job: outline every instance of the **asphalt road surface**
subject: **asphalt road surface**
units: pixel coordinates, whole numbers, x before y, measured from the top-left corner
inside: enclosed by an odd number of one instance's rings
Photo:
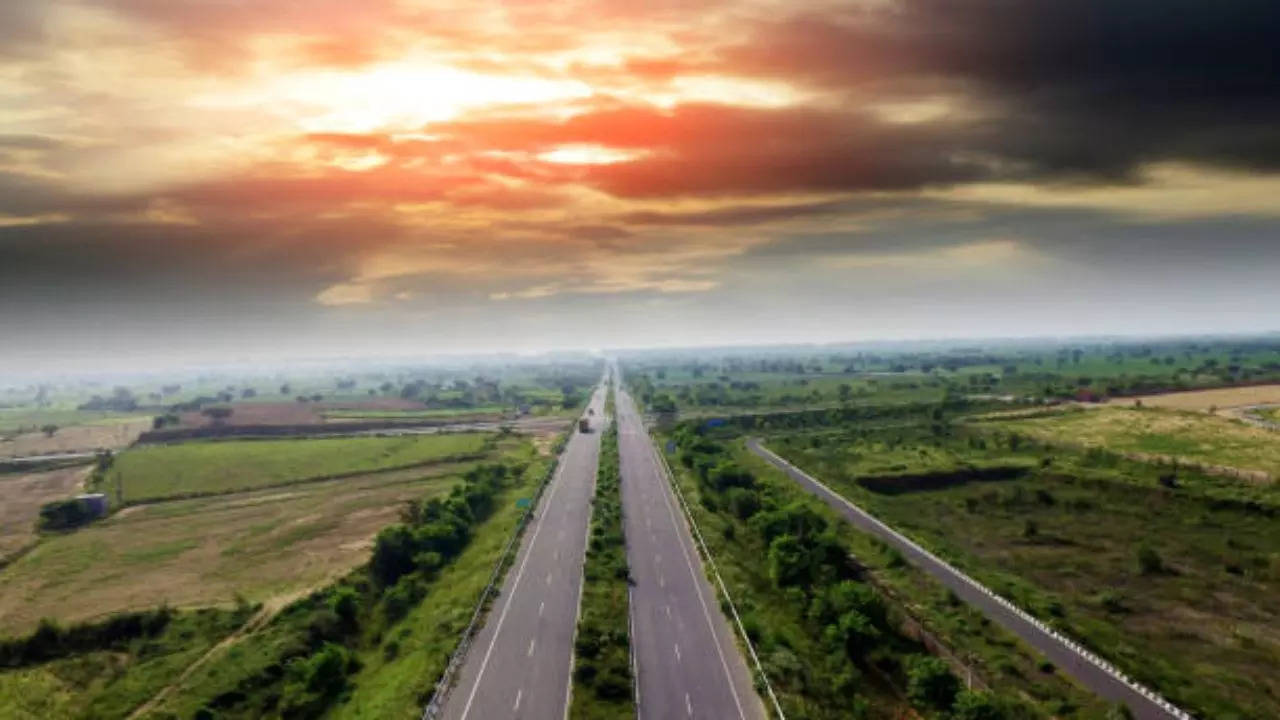
[[[631,398],[619,388],[617,400],[622,500],[628,561],[633,582],[630,599],[632,649],[636,675],[639,720],[681,720],[687,718],[714,720],[762,720],[767,717],[762,702],[752,686],[751,676],[697,554],[691,534],[656,457],[650,438]]]
[[[492,720],[502,718],[540,720],[560,720],[566,713],[570,687],[571,656],[579,604],[585,547],[599,453],[605,395],[603,386],[591,397],[591,433],[573,432],[561,457],[556,474],[546,489],[523,538],[522,545],[481,630],[477,633],[443,709],[442,717],[452,720]]]
[[[1079,652],[1030,622],[965,580],[961,574],[949,565],[919,550],[898,533],[821,483],[762,446],[754,439],[746,442],[751,451],[786,473],[804,488],[834,509],[860,530],[878,537],[897,550],[910,562],[932,576],[969,604],[1040,652],[1058,668],[1072,676],[1083,686],[1105,699],[1126,704],[1138,720],[1168,720],[1176,716],[1082,656]]]

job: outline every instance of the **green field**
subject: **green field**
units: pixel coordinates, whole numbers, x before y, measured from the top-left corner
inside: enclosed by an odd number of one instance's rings
[[[337,476],[475,456],[485,451],[487,435],[472,433],[409,436],[235,441],[205,441],[162,446],[142,446],[119,453],[101,488],[114,500],[122,493],[125,503],[243,491],[311,479]]]
[[[0,408],[0,434],[12,434],[20,432],[35,432],[47,425],[54,425],[63,428],[79,425],[109,425],[125,422],[142,417],[147,417],[146,413],[126,413],[69,409]]]
[[[929,432],[886,431],[869,437],[855,432],[811,433],[770,440],[771,447],[874,514],[956,564],[999,593],[1083,641],[1130,673],[1203,717],[1238,719],[1275,716],[1280,709],[1280,684],[1271,670],[1280,664],[1280,606],[1272,589],[1280,577],[1280,531],[1268,511],[1208,498],[1202,485],[1179,475],[1177,490],[1159,486],[1154,479],[1169,468],[1093,458],[1083,451],[1011,449],[988,438],[933,437]],[[968,455],[975,468],[1003,455],[1013,464],[1039,454],[1043,464],[1017,478],[995,481],[958,480],[951,471]],[[902,468],[898,486],[886,485],[883,469]],[[947,474],[941,485],[928,482],[929,465]],[[1069,416],[1067,423],[1093,419],[1091,412]]]

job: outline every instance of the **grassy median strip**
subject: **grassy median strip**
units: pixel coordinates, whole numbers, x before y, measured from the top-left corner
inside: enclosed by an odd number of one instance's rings
[[[619,459],[616,425],[611,425],[603,436],[591,524],[590,539],[586,554],[579,623],[575,645],[574,689],[569,717],[578,720],[596,720],[614,718],[633,718],[635,713],[628,630],[629,606],[628,570],[622,524]]]

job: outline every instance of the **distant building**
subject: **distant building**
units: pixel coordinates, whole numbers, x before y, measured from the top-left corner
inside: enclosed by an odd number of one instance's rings
[[[1102,396],[1090,389],[1086,388],[1081,388],[1076,393],[1075,398],[1077,402],[1098,403],[1104,400]]]
[[[106,495],[102,493],[80,494],[75,499],[81,503],[85,509],[89,511],[93,518],[97,518],[105,516],[108,510],[108,500]]]

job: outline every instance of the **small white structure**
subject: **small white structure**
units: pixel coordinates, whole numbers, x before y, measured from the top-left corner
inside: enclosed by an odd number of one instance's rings
[[[91,512],[94,518],[98,518],[106,515],[108,510],[108,500],[106,495],[102,493],[80,494],[75,499],[81,503],[85,508]]]

